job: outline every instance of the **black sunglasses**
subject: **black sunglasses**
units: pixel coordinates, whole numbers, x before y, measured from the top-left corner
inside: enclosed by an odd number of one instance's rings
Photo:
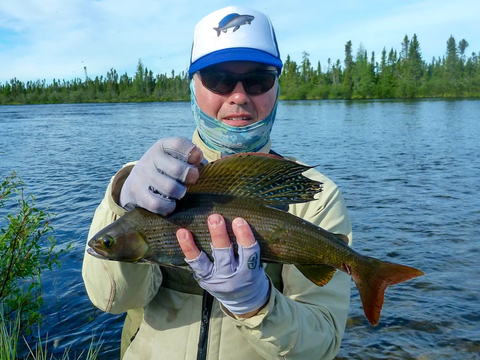
[[[199,71],[201,82],[209,90],[217,94],[226,95],[231,93],[234,89],[239,81],[241,82],[246,93],[250,95],[260,95],[270,90],[275,83],[275,80],[277,76],[277,71],[273,70],[267,70],[263,71],[257,71],[244,74],[237,74],[226,72],[203,71]]]

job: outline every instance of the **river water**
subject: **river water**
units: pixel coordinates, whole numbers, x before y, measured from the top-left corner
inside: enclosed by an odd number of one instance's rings
[[[417,101],[318,101],[280,102],[277,119],[272,135],[273,149],[282,154],[296,156],[309,164],[319,164],[318,169],[337,183],[344,194],[354,230],[354,248],[364,254],[420,268],[427,274],[423,277],[388,288],[381,320],[377,327],[370,326],[364,316],[357,290],[352,281],[352,298],[348,324],[338,359],[480,359],[480,245],[478,239],[480,227],[480,100],[423,100]],[[27,185],[26,193],[35,195],[37,205],[56,214],[53,225],[59,247],[74,242],[75,248],[61,258],[61,270],[46,271],[43,276],[44,304],[41,336],[48,336],[50,349],[58,355],[69,347],[72,359],[88,347],[93,339],[102,338],[101,359],[117,359],[123,315],[106,314],[94,308],[87,297],[81,276],[81,267],[87,233],[95,208],[102,199],[110,177],[125,163],[139,158],[159,137],[181,135],[190,137],[194,129],[189,103],[102,104],[0,106],[0,173],[4,176],[15,169]]]

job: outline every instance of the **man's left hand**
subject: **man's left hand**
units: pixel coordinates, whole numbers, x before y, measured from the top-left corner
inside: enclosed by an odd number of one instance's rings
[[[241,218],[237,218],[232,221],[232,229],[238,243],[238,257],[235,256],[234,250],[227,232],[226,225],[223,217],[217,214],[213,214],[208,219],[208,225],[212,240],[212,249],[213,263],[205,253],[200,251],[195,244],[191,232],[185,229],[178,229],[177,238],[189,265],[195,272],[194,276],[198,281],[200,286],[216,298],[232,313],[245,318],[251,317],[258,313],[260,309],[264,307],[270,297],[270,288],[269,281],[260,263],[260,248],[247,222]]]

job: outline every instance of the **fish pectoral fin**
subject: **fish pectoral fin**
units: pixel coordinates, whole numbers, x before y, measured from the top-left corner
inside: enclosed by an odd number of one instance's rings
[[[318,286],[323,286],[327,284],[331,279],[336,270],[335,268],[329,265],[324,264],[320,265],[295,265],[300,272],[307,278],[311,281]]]

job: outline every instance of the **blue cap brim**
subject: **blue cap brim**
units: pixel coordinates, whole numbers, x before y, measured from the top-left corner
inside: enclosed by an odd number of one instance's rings
[[[266,52],[257,49],[245,48],[230,48],[228,49],[222,49],[206,55],[200,58],[190,65],[189,72],[190,78],[192,78],[194,73],[207,67],[225,62],[236,61],[248,61],[261,63],[276,67],[280,76],[283,65],[281,60]]]

